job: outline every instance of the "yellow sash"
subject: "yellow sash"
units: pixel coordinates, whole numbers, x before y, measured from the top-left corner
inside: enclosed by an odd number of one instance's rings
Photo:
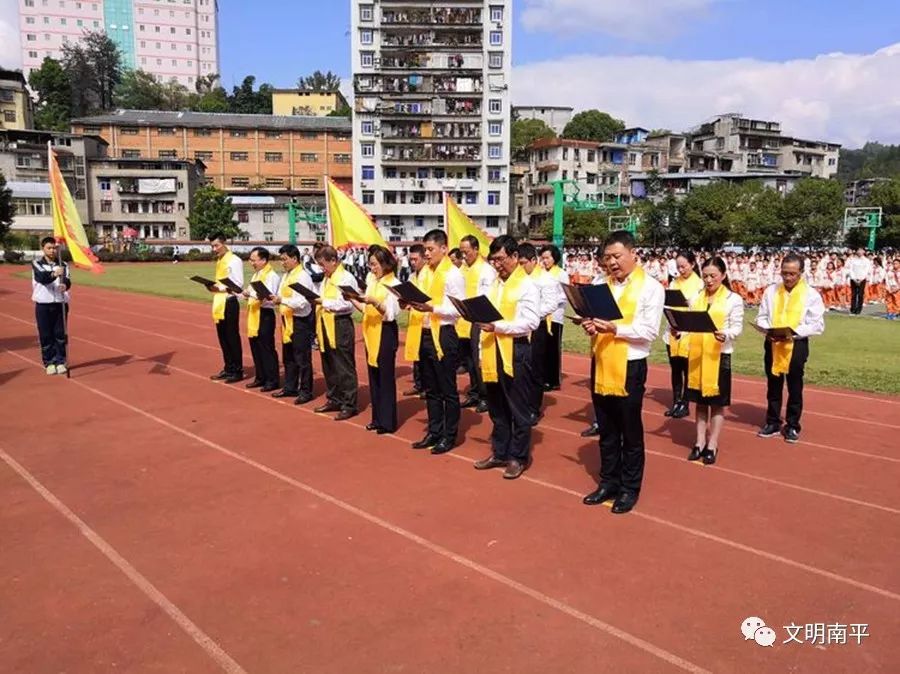
[[[326,312],[321,304],[316,304],[316,333],[320,350],[334,349],[336,345],[335,336],[335,314],[331,312]],[[321,296],[323,300],[338,300],[342,295],[335,279],[339,280],[343,278],[345,270],[342,264],[338,265],[331,276],[326,276],[323,283]],[[323,338],[323,328],[328,340],[327,345]]]
[[[248,311],[247,320],[248,338],[253,338],[258,336],[260,321],[261,301],[251,296],[248,300]],[[268,277],[273,271],[271,265],[267,263],[262,269],[254,274],[251,280],[251,283],[255,281],[265,282]]]
[[[605,333],[594,338],[593,351],[595,363],[595,381],[594,392],[600,395],[625,397],[627,393],[625,387],[627,371],[628,342],[611,334]],[[633,322],[640,294],[646,280],[645,273],[641,267],[635,267],[629,277],[622,294],[616,301],[624,318],[614,322],[618,325],[628,325]]]
[[[682,340],[689,342],[688,388],[700,391],[703,397],[717,396],[720,392],[718,382],[720,366],[722,343],[718,341],[713,333],[691,333]],[[704,291],[697,297],[692,305],[692,309],[698,311],[707,311],[717,328],[721,331],[724,325],[727,313],[727,302],[730,292],[723,284],[711,299]]]
[[[465,283],[466,300],[476,296],[478,287],[478,283],[483,265],[488,263],[479,255],[472,266],[464,265],[461,270]],[[460,338],[467,339],[471,337],[472,324],[461,318],[457,322],[456,327],[457,333]]]
[[[436,269],[432,270],[430,266],[425,267],[418,273],[417,286],[431,298],[431,307],[438,307],[444,302],[444,289],[447,271],[453,268],[449,256],[445,256]],[[405,348],[405,360],[414,362],[418,361],[425,316],[422,312],[411,310],[409,318]],[[432,316],[430,328],[439,360],[443,358],[443,354],[440,344],[440,321],[436,316]]]
[[[370,366],[377,367],[377,359],[380,348],[382,332],[383,316],[374,306],[367,304],[363,313],[362,331],[367,353],[367,361]],[[382,303],[388,296],[389,292],[387,288],[395,283],[395,277],[393,273],[388,273],[374,283],[372,296],[378,303]]]
[[[692,272],[688,279],[684,279],[679,276],[672,284],[672,290],[680,290],[690,304],[704,288],[703,281],[697,274]],[[690,346],[690,339],[686,336],[679,338],[675,338],[670,332],[669,337],[669,344],[671,356],[676,356],[686,358],[689,356]],[[679,310],[679,308],[673,308],[673,310]]]
[[[513,354],[514,338],[510,335],[499,335],[494,332],[482,332],[480,340],[481,352],[480,364],[484,383],[499,382],[496,357],[498,342],[504,371],[509,377],[513,377]],[[521,295],[521,288],[523,281],[529,277],[520,265],[509,277],[503,286],[501,294],[499,278],[493,282],[490,294],[492,303],[497,306],[504,320],[514,320],[516,312],[516,307]]]
[[[283,319],[282,340],[283,344],[288,344],[292,341],[293,327],[293,310],[282,302],[279,306],[280,312]],[[289,298],[296,292],[288,286],[299,281],[300,274],[303,270],[303,266],[299,264],[286,275],[282,281],[279,294],[283,298]]]
[[[230,294],[223,292],[218,292],[213,295],[212,314],[214,321],[217,323],[224,320],[226,303]],[[222,258],[218,259],[215,266],[215,281],[229,277],[229,265],[234,255],[229,249]]]
[[[778,285],[775,294],[772,318],[772,327],[789,327],[796,331],[801,321],[805,307],[808,285],[802,278],[791,292],[787,291],[782,283]],[[776,376],[788,373],[794,346],[793,341],[772,342],[772,350],[773,356],[772,373]]]

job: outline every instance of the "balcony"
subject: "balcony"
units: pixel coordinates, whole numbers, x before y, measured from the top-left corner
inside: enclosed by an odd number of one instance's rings
[[[383,71],[406,70],[452,71],[457,72],[473,71],[482,72],[484,65],[484,60],[482,54],[452,54],[421,52],[382,56],[376,59],[375,66]]]
[[[404,163],[438,162],[447,163],[481,163],[481,145],[464,145],[441,143],[430,143],[422,145],[400,145],[383,147],[382,161],[389,164]]]
[[[409,26],[438,25],[445,27],[482,25],[482,10],[473,8],[432,8],[428,9],[416,8],[389,9],[385,8],[382,13],[381,25],[398,26]]]
[[[483,36],[481,31],[473,32],[422,31],[409,33],[405,32],[394,32],[382,28],[381,49],[391,51],[406,50],[426,47],[435,50],[451,49],[460,50],[476,50],[481,51],[483,44]]]
[[[461,77],[412,74],[404,77],[394,77],[390,76],[376,77],[365,75],[357,75],[354,80],[354,89],[356,94],[363,96],[370,94],[382,94],[386,97],[431,94],[451,95],[481,93],[483,89],[483,81],[481,77]]]

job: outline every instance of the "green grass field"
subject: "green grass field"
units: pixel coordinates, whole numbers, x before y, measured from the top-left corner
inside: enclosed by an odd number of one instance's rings
[[[811,384],[891,394],[900,394],[900,324],[866,316],[858,317],[829,313],[826,318],[826,333],[812,341],[806,379]],[[106,264],[106,273],[99,275],[75,271],[74,283],[79,284],[205,302],[209,302],[209,294],[204,288],[186,279],[190,275],[213,275],[212,263],[183,263]],[[748,324],[738,342],[733,360],[734,371],[739,374],[763,376],[762,338],[748,325],[756,313],[748,311],[746,315]],[[568,323],[565,328],[565,350],[584,354],[588,353],[588,340],[581,330]],[[660,339],[654,346],[652,361],[661,364],[666,362],[665,348]],[[248,279],[251,273],[248,264],[246,273]]]

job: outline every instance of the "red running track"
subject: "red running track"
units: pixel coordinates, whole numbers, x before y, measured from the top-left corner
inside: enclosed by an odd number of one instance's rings
[[[546,416],[535,434],[534,466],[515,483],[472,470],[470,462],[487,454],[488,419],[465,410],[463,445],[439,458],[408,448],[424,431],[423,402],[403,398],[398,434],[377,437],[363,430],[368,411],[343,424],[266,396],[207,380],[221,363],[206,306],[80,287],[73,307],[72,379],[45,376],[39,366],[27,281],[0,274],[0,663],[13,672],[128,672],[567,671],[894,671],[899,657],[900,580],[895,554],[900,542],[896,398],[809,389],[802,443],[792,446],[752,435],[762,415],[763,382],[740,377],[718,465],[706,468],[684,461],[693,424],[665,419],[667,372],[652,368],[645,417],[648,451],[645,485],[637,510],[623,518],[579,502],[595,486],[598,446],[577,436],[587,421],[586,358],[566,356],[564,391],[549,396]],[[842,645],[784,644],[789,623],[867,624],[870,636]],[[743,639],[739,624],[749,615],[762,617],[777,633],[771,649]],[[401,366],[401,387],[408,387],[408,368]]]

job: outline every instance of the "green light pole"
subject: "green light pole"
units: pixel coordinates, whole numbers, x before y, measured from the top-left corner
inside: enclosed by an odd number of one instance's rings
[[[294,199],[293,199],[285,205],[288,211],[289,235],[289,243],[296,246],[297,232],[296,234],[297,216],[297,205]]]

